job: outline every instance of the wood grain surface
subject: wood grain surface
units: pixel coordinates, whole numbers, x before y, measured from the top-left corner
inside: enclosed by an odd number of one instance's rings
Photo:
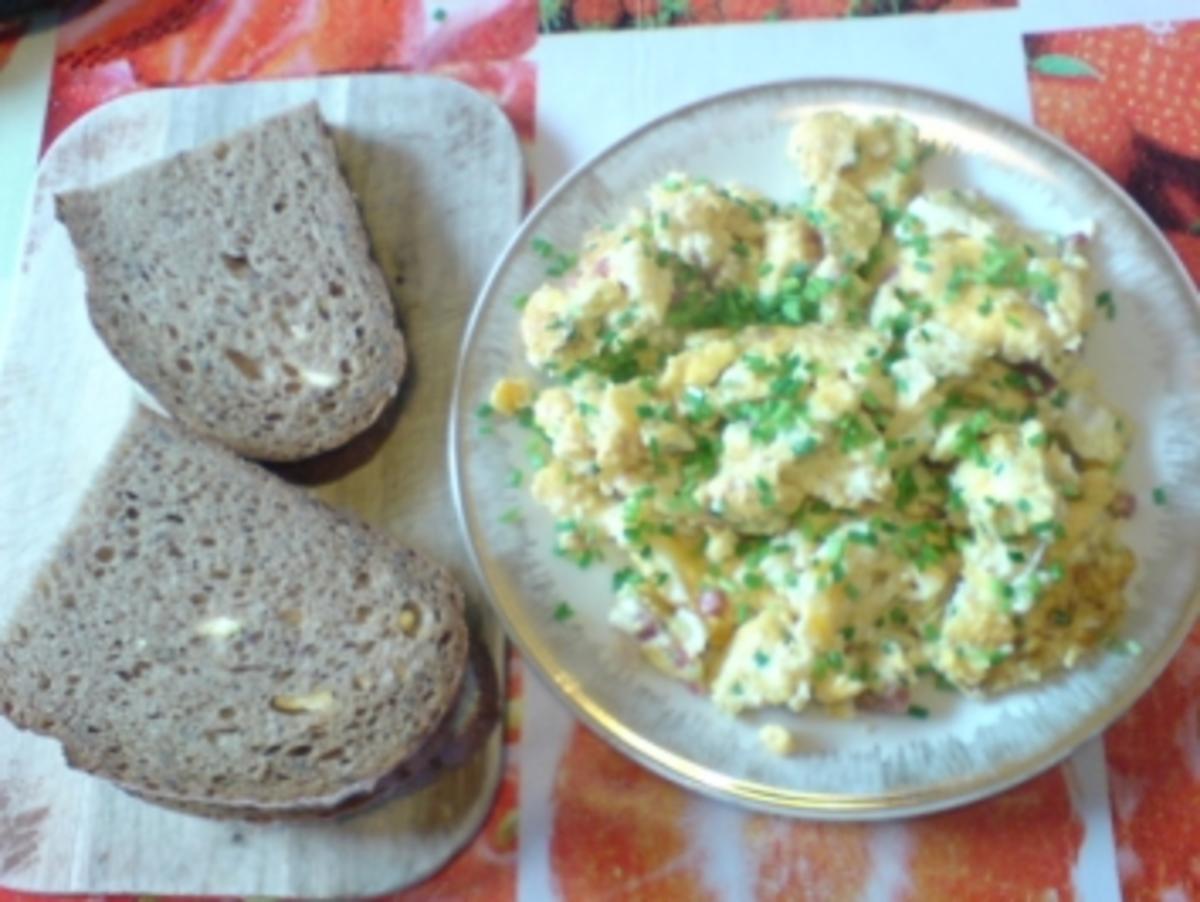
[[[347,506],[408,544],[449,565],[469,589],[472,622],[501,667],[504,640],[467,565],[451,504],[445,462],[445,427],[460,333],[470,305],[496,254],[519,220],[524,185],[520,149],[506,119],[489,101],[456,83],[434,78],[383,74],[152,91],[122,98],[87,116],[63,134],[42,161],[13,298],[0,312],[0,549],[6,575],[0,586],[0,625],[8,617],[66,524],[140,393],[94,334],[86,317],[83,281],[65,231],[53,218],[53,192],[102,181],[141,164],[221,135],[314,97],[333,128],[344,170],[360,199],[377,258],[391,285],[412,357],[404,386],[384,425],[341,451],[278,471],[337,505]],[[436,870],[474,834],[489,808],[500,772],[500,737],[497,733],[471,762],[416,795],[343,822],[309,825],[252,825],[204,820],[156,808],[65,766],[58,743],[20,732],[0,719],[0,884],[37,891],[348,897],[383,892],[414,883]]]

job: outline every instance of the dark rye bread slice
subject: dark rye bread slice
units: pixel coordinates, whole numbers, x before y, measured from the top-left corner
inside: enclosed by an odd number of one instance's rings
[[[215,804],[206,799],[150,793],[128,786],[122,787],[147,801],[166,807],[207,817],[253,821],[330,819],[350,816],[397,798],[415,793],[439,779],[443,774],[461,766],[483,745],[499,720],[500,714],[499,681],[490,654],[479,640],[471,639],[468,665],[455,705],[419,751],[372,786],[344,799],[332,807],[313,806],[302,803],[286,806],[236,806]]]
[[[19,726],[59,739],[71,765],[148,796],[203,800],[216,807],[285,814],[292,809],[332,808],[368,793],[422,750],[460,694],[468,643],[462,591],[445,570],[207,440],[195,438],[171,422],[141,410],[126,429],[60,545],[4,630],[0,646],[0,710]]]
[[[187,425],[251,458],[276,461],[303,459],[340,446],[370,426],[396,394],[405,368],[406,352],[384,277],[374,262],[356,202],[340,172],[335,148],[315,104],[310,103],[252,126],[224,140],[145,166],[100,186],[57,195],[56,213],[68,230],[85,273],[90,320],[117,360],[162,406]]]

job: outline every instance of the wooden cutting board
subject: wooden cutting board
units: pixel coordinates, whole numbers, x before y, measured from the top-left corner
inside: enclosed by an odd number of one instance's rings
[[[410,350],[410,365],[391,432],[290,474],[335,504],[350,506],[406,543],[451,566],[470,591],[473,623],[502,667],[503,637],[470,573],[450,501],[445,459],[445,426],[461,327],[493,258],[519,221],[523,191],[521,151],[505,118],[490,101],[454,82],[426,77],[382,74],[150,91],[113,101],[73,125],[48,152],[40,168],[14,294],[0,308],[0,624],[8,617],[66,524],[139,393],[95,335],[85,314],[84,283],[65,230],[52,215],[55,191],[96,183],[316,97],[334,129],[343,168],[361,203],[376,255],[393,289]],[[0,717],[0,885],[37,891],[336,897],[376,894],[417,882],[435,871],[474,835],[490,807],[501,769],[499,730],[473,760],[417,795],[344,822],[279,826],[216,822],[159,809],[65,766],[58,743],[19,732]]]

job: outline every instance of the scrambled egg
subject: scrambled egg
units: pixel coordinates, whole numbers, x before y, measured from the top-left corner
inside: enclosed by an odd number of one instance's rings
[[[744,189],[675,173],[655,185],[623,223],[591,233],[576,259],[541,244],[558,274],[525,300],[521,332],[528,361],[549,383],[540,389],[521,379],[502,380],[492,396],[498,410],[517,415],[534,432],[532,493],[556,518],[556,549],[585,566],[604,555],[619,558],[610,622],[636,639],[655,666],[702,689],[727,711],[818,703],[842,709],[896,698],[923,675],[965,689],[995,689],[1042,680],[1111,637],[1125,607],[1123,592],[1135,562],[1115,530],[1121,492],[1116,476],[1130,440],[1123,419],[1097,397],[1079,354],[1093,314],[1085,239],[1028,233],[970,192],[923,189],[919,170],[926,153],[912,124],[899,119],[860,120],[823,112],[796,125],[787,150],[797,169],[796,203],[781,203]]]

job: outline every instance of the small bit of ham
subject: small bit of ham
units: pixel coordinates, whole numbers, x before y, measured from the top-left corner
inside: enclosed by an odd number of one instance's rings
[[[719,617],[724,614],[728,606],[728,600],[726,595],[723,591],[715,589],[705,589],[699,596],[697,604],[701,613],[708,617]]]
[[[602,257],[596,261],[593,267],[593,274],[602,278],[607,278],[611,273],[610,262],[608,257]]]
[[[649,641],[657,637],[660,632],[660,626],[654,622],[650,622],[639,628],[635,635],[636,639],[643,642]]]
[[[1119,491],[1108,506],[1109,513],[1113,516],[1120,519],[1129,519],[1136,513],[1137,507],[1137,499],[1135,495],[1127,491]]]
[[[1034,396],[1045,396],[1055,389],[1058,384],[1057,379],[1043,367],[1039,364],[1031,362],[1026,362],[1018,365],[1014,368],[1026,377]]]
[[[910,693],[907,687],[897,686],[882,692],[870,692],[864,693],[856,698],[856,706],[862,711],[887,714],[902,714],[908,710],[910,702]]]

